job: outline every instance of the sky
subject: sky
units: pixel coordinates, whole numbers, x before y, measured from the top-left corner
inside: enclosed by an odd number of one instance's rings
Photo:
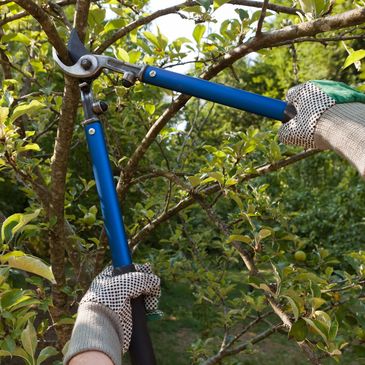
[[[185,37],[193,40],[192,34],[196,24],[193,20],[182,19],[178,14],[169,14],[156,19],[152,23],[152,31],[157,31],[157,26],[158,26],[162,34],[168,38],[170,42],[179,37]],[[221,23],[226,19],[239,18],[234,9],[238,7],[227,4],[224,4],[214,12],[214,16],[218,23],[210,23],[209,27],[211,31],[215,31],[219,33]],[[159,0],[150,0],[149,7],[150,5],[150,12],[152,12],[168,7],[181,3],[183,0],[171,0],[167,1]],[[185,73],[192,66],[186,65],[181,65],[173,68],[174,71]],[[192,52],[189,52],[188,56],[183,61],[190,61],[194,59],[196,55]]]
[[[192,38],[192,33],[195,26],[196,25],[193,20],[182,19],[179,15],[175,14],[170,14],[157,19],[153,22],[153,26],[159,26],[161,33],[168,37],[169,41],[171,41],[179,37],[183,37]],[[214,15],[218,22],[218,23],[211,25],[213,29],[219,29],[221,23],[226,19],[238,18],[237,13],[233,10],[238,7],[227,4],[225,4],[215,11]],[[151,11],[154,11],[168,7],[178,4],[182,2],[181,0],[171,0],[167,1],[159,0],[151,0],[150,5]]]

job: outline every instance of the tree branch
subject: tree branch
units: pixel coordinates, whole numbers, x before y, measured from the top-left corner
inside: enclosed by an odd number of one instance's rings
[[[47,13],[40,7],[37,4],[30,0],[15,0],[13,1],[23,8],[23,9],[37,20],[46,34],[49,41],[56,50],[60,57],[64,60],[68,60],[68,54],[67,49],[63,41],[60,37],[51,19]]]
[[[77,32],[79,37],[82,42],[84,42],[87,29],[87,23],[89,11],[91,0],[77,0],[76,6],[76,10],[74,18],[74,23],[73,27],[77,29]]]
[[[64,204],[66,184],[66,177],[70,147],[75,119],[78,106],[79,90],[77,81],[65,75],[65,81],[64,94],[56,140],[55,142],[53,155],[51,159],[51,175],[49,221],[56,221],[50,229],[49,236],[50,257],[54,274],[57,284],[52,287],[52,294],[54,303],[53,312],[53,316],[57,321],[63,313],[67,313],[67,296],[62,290],[65,284],[65,246],[66,238],[64,210]],[[61,326],[57,332],[59,341],[63,346],[69,338],[69,333]]]
[[[24,12],[20,12],[9,17],[5,17],[4,19],[0,21],[0,26],[1,26],[8,23],[25,17],[31,15],[31,14],[26,11],[22,11]],[[76,3],[76,0],[63,0],[52,4],[59,7],[60,6],[64,6]]]
[[[359,35],[348,36],[328,37],[323,37],[319,38],[311,37],[303,37],[298,39],[286,41],[280,43],[276,45],[278,46],[289,45],[298,43],[311,42],[323,43],[324,44],[328,42],[336,42],[348,40],[361,40],[365,38],[365,34],[361,34]]]
[[[176,13],[184,8],[200,5],[197,1],[188,0],[184,2],[177,5],[165,8],[157,11],[147,16],[142,17],[132,22],[131,23],[115,32],[112,36],[101,44],[95,51],[95,53],[100,54],[102,53],[110,46],[115,42],[123,37],[135,29],[139,27],[147,24],[160,17],[170,14]],[[277,5],[269,4],[267,8],[274,11],[279,12],[285,13],[293,15],[297,15],[303,12],[299,9],[291,8]],[[246,6],[259,8],[263,8],[263,3],[259,1],[237,0],[233,1],[229,1],[229,4]]]
[[[274,11],[278,13],[282,13],[292,15],[304,14],[304,13],[301,9],[297,8],[273,4],[268,4],[267,9]],[[228,4],[246,6],[248,7],[261,8],[263,7],[263,2],[261,1],[239,0],[231,0]]]
[[[279,45],[283,42],[294,40],[300,37],[314,36],[318,34],[361,24],[365,22],[365,7],[362,7],[332,16],[325,17],[302,23],[285,27],[279,30],[275,30],[270,32],[261,33],[260,37],[253,37],[243,44],[231,50],[225,55],[221,61],[214,65],[201,76],[205,79],[209,79],[215,76],[221,71],[227,67],[231,66],[234,62],[250,53],[266,48],[274,47]]]
[[[275,325],[262,332],[258,335],[257,335],[248,341],[242,344],[234,349],[230,350],[223,350],[221,351],[216,355],[203,362],[202,365],[214,365],[220,363],[222,359],[228,356],[236,355],[237,354],[245,350],[254,344],[255,344],[267,338],[276,332],[280,330],[283,326],[281,325]]]
[[[257,267],[252,254],[239,242],[233,240],[232,244],[239,253],[250,275],[262,279],[262,276]],[[231,233],[228,227],[222,219],[216,214],[212,208],[205,203],[203,198],[196,199],[208,216],[210,220],[227,239]],[[292,321],[289,317],[280,307],[278,300],[274,297],[274,293],[264,290],[263,293],[274,312],[278,316],[282,322],[281,328],[285,328],[290,329],[292,325]],[[306,354],[313,364],[317,365],[319,361],[313,350],[304,342],[297,342],[299,346]],[[238,346],[236,349],[230,350],[223,350],[217,355],[231,356],[241,351],[242,351],[242,346]],[[211,364],[217,363],[215,362]]]
[[[150,222],[141,229],[129,241],[129,245],[133,248],[144,239],[155,229],[161,224],[168,220],[189,206],[195,203],[195,198],[191,195],[182,200],[173,207]],[[319,152],[318,150],[312,150],[308,151],[305,151],[279,161],[275,163],[265,165],[257,168],[255,173],[240,176],[239,183],[250,180],[257,177],[262,176],[275,171],[309,157]],[[217,183],[209,186],[198,192],[202,196],[210,195],[221,190],[221,186]],[[169,177],[161,172],[158,176],[164,176],[167,178]]]
[[[253,37],[243,44],[229,51],[219,62],[208,69],[202,76],[203,79],[209,80],[226,68],[231,66],[234,62],[250,53],[266,48],[275,46],[283,42],[293,40],[299,37],[310,36],[329,31],[360,24],[365,21],[365,7],[361,7],[341,14],[286,27],[282,29],[264,33],[261,33],[259,37]],[[191,97],[186,95],[180,95],[156,121],[152,126],[129,160],[118,181],[117,189],[119,197],[122,199],[128,189],[130,180],[140,161],[159,133],[173,116],[184,106]]]
[[[266,16],[266,12],[269,4],[269,0],[264,0],[263,5],[262,3],[262,8],[260,18],[259,18],[256,32],[256,36],[258,36],[262,33],[262,29],[264,21]]]

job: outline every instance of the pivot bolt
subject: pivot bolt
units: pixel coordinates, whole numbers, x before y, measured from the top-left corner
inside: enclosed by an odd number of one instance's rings
[[[94,128],[90,128],[88,131],[89,136],[90,135],[94,135],[96,131],[95,130]]]
[[[87,58],[80,61],[82,62],[80,63],[82,68],[85,70],[89,70],[92,66],[92,62],[88,59]]]
[[[156,75],[156,71],[155,70],[151,70],[149,73],[150,78],[151,77],[155,77]]]
[[[101,101],[97,101],[99,102],[94,102],[92,106],[92,109],[95,114],[101,114],[107,111],[108,107],[108,106],[105,102]]]
[[[136,81],[136,77],[134,73],[130,72],[125,72],[122,79],[122,85],[127,88],[128,88],[134,85]]]

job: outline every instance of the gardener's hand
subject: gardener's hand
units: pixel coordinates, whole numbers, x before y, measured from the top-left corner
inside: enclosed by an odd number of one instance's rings
[[[136,271],[121,275],[113,276],[113,267],[108,267],[94,279],[89,289],[81,301],[78,312],[77,319],[75,324],[67,353],[64,360],[64,364],[68,364],[71,358],[81,353],[88,351],[99,351],[109,356],[115,365],[121,365],[121,347],[123,353],[127,352],[130,343],[132,331],[132,318],[131,299],[143,295],[145,300],[145,305],[147,313],[156,312],[160,293],[160,279],[152,273],[150,265],[135,265]]]
[[[321,81],[311,81],[297,86],[289,90],[287,97],[288,102],[293,104],[297,111],[297,116],[281,127],[279,131],[279,138],[283,143],[301,146],[307,149],[311,148],[322,149],[331,149],[342,155],[355,166],[365,179],[365,95],[350,87],[343,83],[323,80]]]

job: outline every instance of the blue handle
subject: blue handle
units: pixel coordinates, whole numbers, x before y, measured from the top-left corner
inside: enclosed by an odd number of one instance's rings
[[[172,90],[235,108],[263,116],[282,121],[286,119],[285,115],[285,111],[287,107],[287,103],[283,101],[263,96],[242,90],[215,83],[209,81],[180,74],[151,66],[147,66],[142,76],[142,81],[149,84]]]
[[[102,126],[99,120],[95,120],[84,125],[89,152],[92,160],[93,170],[105,225],[106,232],[111,250],[113,267],[118,268],[124,266],[131,265],[132,261],[127,238],[124,227],[123,220],[114,182],[111,168],[104,134]]]

